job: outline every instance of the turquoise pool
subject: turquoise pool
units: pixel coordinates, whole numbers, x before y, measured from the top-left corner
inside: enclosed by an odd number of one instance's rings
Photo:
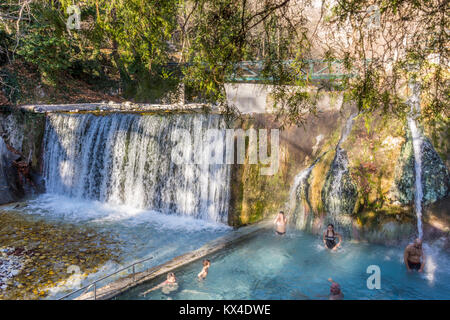
[[[212,263],[207,279],[203,281],[196,280],[197,273],[201,270],[201,260],[174,271],[179,281],[179,289],[167,295],[160,290],[154,291],[143,297],[139,294],[165,280],[165,275],[133,289],[120,295],[116,299],[227,299],[327,299],[330,285],[327,279],[331,277],[340,284],[346,299],[450,299],[450,254],[442,249],[439,243],[424,246],[427,259],[427,265],[424,273],[407,273],[403,263],[403,248],[362,243],[345,242],[338,252],[330,252],[323,247],[320,237],[296,231],[292,231],[282,238],[268,231],[257,236],[232,248],[208,257]],[[369,265],[379,266],[381,273],[381,289],[371,289],[367,288],[367,279],[371,274],[366,272]]]

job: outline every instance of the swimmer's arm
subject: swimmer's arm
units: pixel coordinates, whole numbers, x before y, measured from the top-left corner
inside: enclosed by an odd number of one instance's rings
[[[326,236],[326,232],[324,232],[323,235],[323,241],[324,245],[326,245],[326,241],[325,236]]]
[[[141,294],[142,295],[144,296],[150,292],[154,291],[160,288],[165,284],[163,283],[161,284],[156,286],[148,290]]]
[[[409,251],[409,246],[405,249],[404,254],[404,262],[406,267],[408,271],[411,271],[409,267],[408,261]]]
[[[338,237],[339,241],[333,249],[335,250],[341,245],[342,241],[342,236],[338,233],[335,235]]]
[[[158,285],[148,290],[141,294],[145,296],[148,293],[156,290],[164,286],[167,282],[167,280]]]
[[[422,272],[423,272],[423,271],[425,264],[426,259],[424,251],[422,249],[422,261],[420,269],[417,271]]]

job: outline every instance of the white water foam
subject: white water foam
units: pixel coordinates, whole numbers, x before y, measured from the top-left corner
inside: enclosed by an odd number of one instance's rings
[[[411,106],[411,114],[408,118],[408,123],[412,138],[413,148],[414,153],[415,181],[415,194],[414,199],[415,205],[415,209],[417,220],[418,238],[422,239],[423,235],[422,220],[422,201],[423,197],[422,178],[422,146],[423,142],[422,134],[417,126],[416,122],[414,118],[417,113],[420,113],[420,94],[418,86],[410,84],[412,91],[412,95],[408,101]]]
[[[85,115],[51,114],[48,119],[45,133],[44,172],[46,191],[79,199],[93,200],[117,206],[126,206],[128,214],[146,212],[153,210],[169,214],[193,217],[214,222],[227,222],[228,209],[230,170],[229,165],[199,165],[195,164],[175,165],[171,158],[171,153],[176,144],[171,138],[176,129],[188,130],[199,143],[193,145],[193,157],[210,157],[205,150],[216,152],[224,151],[225,145],[224,131],[214,137],[203,137],[202,131],[209,128],[218,129],[226,128],[222,117],[215,115],[198,115],[144,116],[125,114],[117,114],[105,116]]]
[[[129,226],[133,226],[150,223],[159,229],[176,230],[181,230],[186,232],[190,232],[210,229],[215,230],[227,230],[231,227],[221,223],[217,223],[205,220],[200,220],[193,217],[172,215],[163,213],[153,210],[143,209],[125,205],[116,205],[95,200],[77,199],[61,195],[46,193],[28,202],[28,206],[22,209],[25,213],[31,213],[75,223],[88,222],[100,225],[111,223],[120,223]]]

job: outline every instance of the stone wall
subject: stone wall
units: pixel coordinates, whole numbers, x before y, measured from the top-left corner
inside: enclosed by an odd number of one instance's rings
[[[9,177],[7,182],[8,188],[8,193],[12,196],[0,199],[0,204],[6,203],[17,200],[26,195],[41,192],[42,188],[40,180],[42,150],[45,125],[45,115],[15,109],[9,110],[2,109],[0,112],[0,136],[1,142],[4,146],[2,154],[3,160],[2,168],[8,173],[4,175]]]

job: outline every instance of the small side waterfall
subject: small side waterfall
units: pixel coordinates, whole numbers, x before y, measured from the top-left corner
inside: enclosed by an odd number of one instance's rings
[[[305,207],[304,201],[304,197],[306,190],[307,185],[306,182],[310,175],[314,167],[317,162],[317,159],[311,166],[303,170],[298,174],[294,177],[294,183],[290,189],[290,193],[288,207],[290,213],[288,217],[289,223],[295,225],[299,229],[305,229],[307,222],[307,211]]]
[[[190,133],[194,140],[198,142],[193,144],[192,157],[207,157],[207,152],[219,152],[220,148],[225,148],[225,130],[216,130],[217,135],[202,135],[204,129],[225,129],[225,123],[219,115],[203,115],[185,114],[162,116],[153,115],[145,116],[129,114],[115,114],[104,116],[89,114],[80,115],[54,114],[49,116],[45,132],[44,175],[47,193],[61,194],[75,198],[88,199],[146,209],[153,209],[164,213],[183,215],[216,222],[226,222],[228,211],[230,168],[225,164],[196,163],[176,165],[171,158],[171,153],[176,144],[171,138],[174,130],[183,130]]]
[[[341,149],[340,147],[343,142],[345,142],[348,137],[349,133],[350,134],[353,124],[353,122],[354,118],[359,114],[357,113],[353,113],[355,114],[351,114],[349,118],[347,120],[339,141],[336,149]]]
[[[411,114],[408,118],[408,125],[411,132],[414,154],[415,183],[415,192],[414,197],[415,209],[417,220],[418,236],[421,240],[423,235],[422,220],[422,202],[423,198],[422,175],[422,147],[423,141],[422,134],[417,126],[415,119],[415,115],[420,112],[420,93],[417,86],[413,84],[409,84],[412,90],[412,95],[409,100],[411,107]]]
[[[348,159],[346,151],[341,146],[346,140],[351,131],[354,119],[357,115],[357,113],[353,113],[347,120],[342,132],[341,137],[336,147],[336,151],[335,156],[331,165],[331,168],[327,176],[324,188],[322,191],[322,198],[324,202],[324,206],[327,211],[327,214],[336,225],[339,221],[345,219],[340,213],[351,213],[354,204],[345,202],[344,193],[357,193],[353,189],[351,185],[347,180],[349,174],[348,169]]]
[[[322,197],[328,215],[335,221],[337,215],[346,210],[346,203],[343,204],[342,195],[344,191],[343,180],[348,174],[348,160],[344,149],[341,148],[342,143],[346,140],[351,131],[354,118],[358,115],[355,113],[348,118],[342,131],[340,139],[336,147],[336,152],[325,186],[327,188],[326,197]],[[301,171],[294,179],[294,183],[290,190],[290,197],[288,206],[290,211],[289,222],[299,229],[306,229],[312,226],[312,215],[309,214],[310,210],[308,202],[308,188],[307,181],[313,169],[322,156],[319,156],[311,166]]]

